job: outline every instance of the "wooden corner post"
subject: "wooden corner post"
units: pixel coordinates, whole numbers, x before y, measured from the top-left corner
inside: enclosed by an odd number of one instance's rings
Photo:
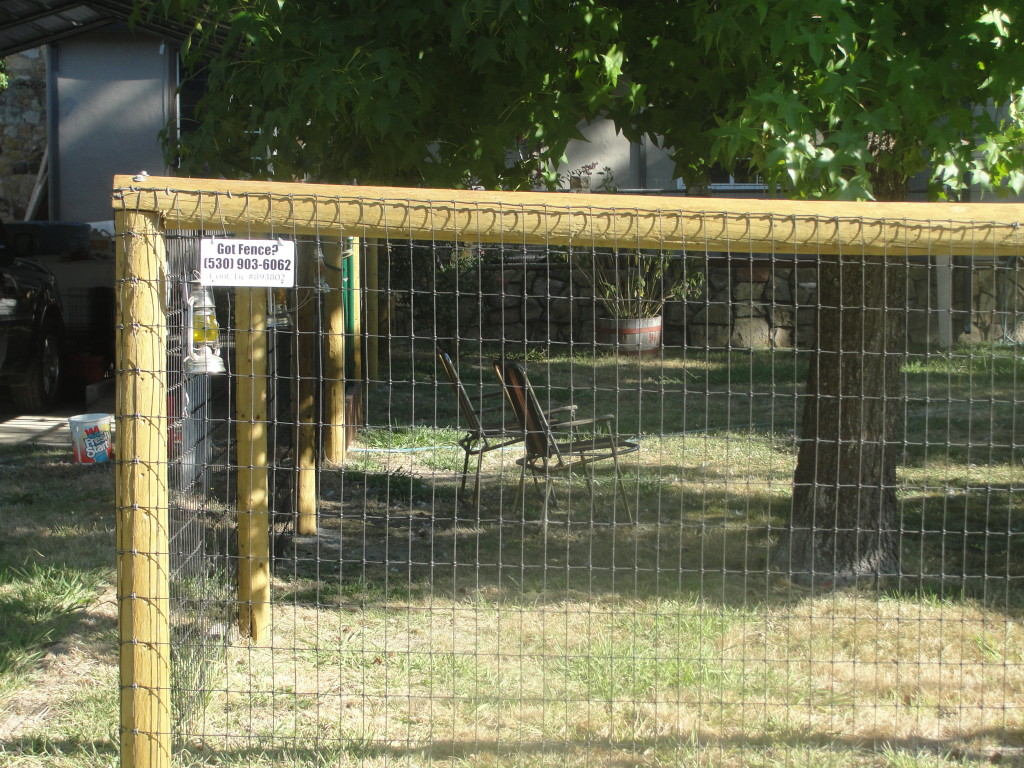
[[[166,376],[165,243],[158,213],[145,211],[116,211],[117,366],[116,417],[116,524],[120,699],[120,763],[123,768],[171,768],[171,740],[168,495],[168,441]]]

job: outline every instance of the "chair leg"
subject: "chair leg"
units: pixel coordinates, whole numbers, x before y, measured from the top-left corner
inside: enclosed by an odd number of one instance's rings
[[[591,464],[588,471],[584,467],[585,476],[584,474],[585,479],[591,499],[593,499],[594,495],[593,476],[593,464]]]
[[[619,469],[619,464],[617,455],[613,455],[615,477],[618,491],[621,491],[624,505],[631,525],[635,525],[636,523],[631,510]]]
[[[536,490],[542,501],[543,505],[543,522],[546,527],[548,520],[548,512],[549,506],[553,507],[557,507],[557,501],[555,497],[552,481],[549,473],[546,473],[544,492],[541,491],[540,482],[536,473],[531,473]],[[516,499],[516,506],[518,507],[521,499],[525,500],[526,469],[524,465],[520,478]]]
[[[517,491],[514,504],[514,508],[518,509],[520,505],[525,499],[526,468],[524,464],[521,469],[520,478],[517,487]]]
[[[464,459],[464,465],[462,473],[460,492],[460,496],[465,496],[465,489],[468,472],[468,465],[470,456],[470,452],[466,449]]]
[[[546,474],[546,485],[544,495],[545,505],[546,507],[550,498],[550,506],[554,508],[558,508],[558,503],[554,487],[553,480],[550,474]],[[537,484],[539,490],[539,481]]]
[[[543,495],[543,524],[546,530],[549,520],[549,506],[557,506],[554,496],[551,476],[548,474],[545,479],[545,487]],[[539,484],[535,476],[535,482],[539,490]]]
[[[481,480],[482,458],[482,454],[478,455],[475,482],[474,495],[473,493],[472,503],[475,507],[479,507],[480,501]]]

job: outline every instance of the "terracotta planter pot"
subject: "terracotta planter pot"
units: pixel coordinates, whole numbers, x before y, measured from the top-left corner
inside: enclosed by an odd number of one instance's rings
[[[640,355],[656,354],[661,344],[663,320],[661,316],[648,318],[629,319],[603,318],[598,319],[596,327],[596,339],[598,344],[614,346],[619,354]]]

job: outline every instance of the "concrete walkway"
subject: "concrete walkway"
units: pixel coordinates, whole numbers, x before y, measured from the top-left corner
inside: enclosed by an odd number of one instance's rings
[[[71,446],[68,416],[77,415],[73,413],[65,415],[61,412],[47,415],[12,415],[0,414],[0,446],[5,446],[31,443],[50,446]]]
[[[6,446],[32,443],[46,446],[67,447],[71,452],[71,438],[68,420],[71,416],[89,413],[114,413],[113,381],[109,386],[103,388],[92,401],[87,404],[72,406],[64,406],[46,415],[22,415],[12,411],[0,410],[0,446]]]

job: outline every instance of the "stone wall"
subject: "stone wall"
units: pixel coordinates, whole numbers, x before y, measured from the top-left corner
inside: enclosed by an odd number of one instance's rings
[[[667,303],[664,316],[664,344],[705,348],[813,348],[817,338],[817,271],[813,265],[741,262],[713,264],[706,271],[704,290],[698,298]],[[572,272],[566,264],[539,261],[481,267],[461,276],[456,313],[459,336],[464,339],[522,341],[560,345],[593,343],[595,322],[604,312],[583,276]],[[955,268],[953,274],[953,337],[954,341],[1024,341],[1024,259]],[[907,338],[909,347],[937,348],[940,343],[937,280],[937,269],[922,263],[907,267]],[[391,334],[432,335],[427,328],[415,329],[398,306]],[[968,292],[972,311],[966,313]],[[448,299],[437,293],[439,305]]]
[[[45,60],[40,48],[5,57],[10,86],[0,93],[0,204],[0,218],[7,220],[23,218],[31,197],[47,143],[45,69]]]
[[[705,294],[699,300],[667,308],[666,328],[675,329],[685,325],[685,343],[693,346],[747,348],[788,347],[813,348],[816,342],[817,275],[814,266],[759,265],[755,263],[708,269]],[[966,263],[952,270],[952,338],[958,342],[1024,341],[1024,260],[1015,259],[994,263]],[[940,322],[936,268],[918,262],[907,267],[907,341],[909,346],[935,348],[940,344]]]
[[[811,347],[814,343],[816,315],[814,304],[816,297],[816,275],[813,268],[775,265],[746,262],[733,265],[713,266],[707,270],[704,293],[699,299],[688,301],[684,308],[671,307],[669,311],[673,327],[681,321],[686,323],[685,342],[693,346],[719,348]]]
[[[972,310],[969,323],[963,311],[955,318],[954,336],[965,342],[976,341],[997,341],[1024,343],[1024,256],[975,266],[970,268],[966,265],[955,267],[953,277],[954,307],[961,310],[966,304],[965,295],[970,294]]]
[[[479,307],[472,307],[467,311],[460,311],[460,332],[470,333],[479,326],[485,337],[491,329],[502,329],[501,337],[507,340],[563,343],[592,341],[595,319],[595,304],[592,291],[578,273],[573,274],[566,264],[538,264],[522,263],[484,270],[482,285],[495,286],[492,292],[484,291]]]

